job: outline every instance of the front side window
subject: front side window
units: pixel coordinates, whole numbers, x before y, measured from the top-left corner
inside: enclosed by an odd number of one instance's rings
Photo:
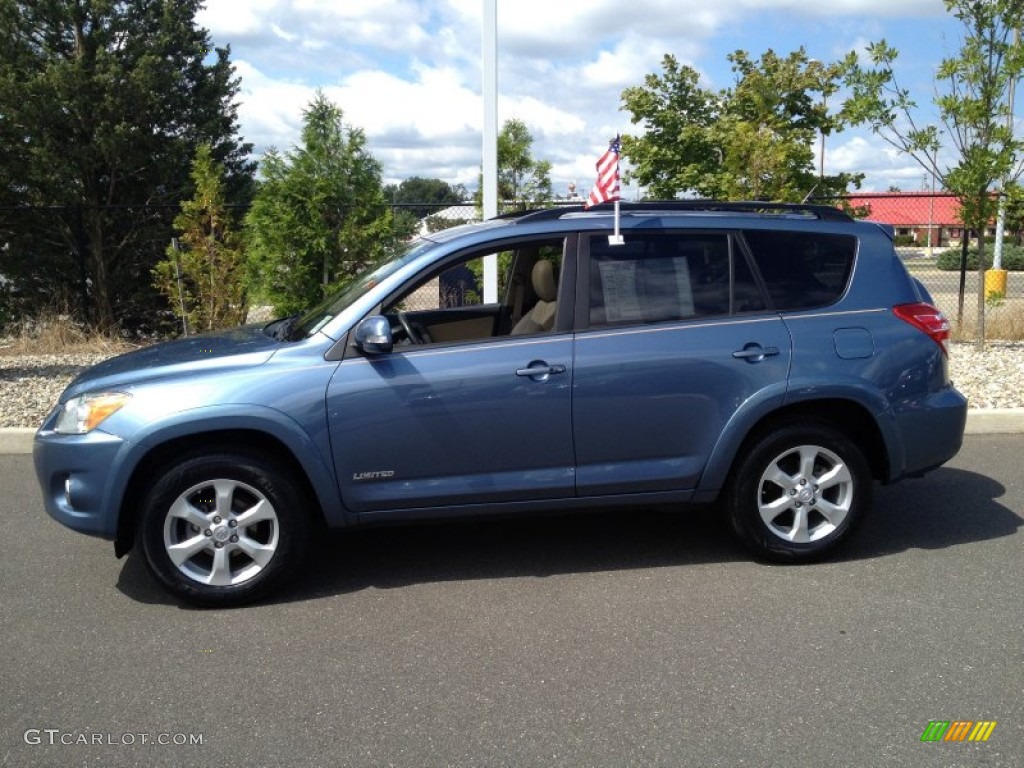
[[[590,242],[589,278],[590,294],[590,326],[595,327],[626,324],[666,322],[760,310],[764,308],[764,301],[742,254],[734,254],[728,233],[629,233],[624,245],[609,245],[606,237],[591,237]]]
[[[514,243],[500,251],[470,252],[444,266],[441,270],[411,284],[386,304],[382,311],[391,321],[399,345],[411,345],[478,341],[490,338],[553,332],[558,305],[557,301],[565,243],[562,238]],[[494,254],[498,267],[498,303],[484,304],[484,264],[486,257]]]

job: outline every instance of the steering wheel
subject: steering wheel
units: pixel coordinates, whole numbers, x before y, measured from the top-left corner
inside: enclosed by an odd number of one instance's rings
[[[401,311],[396,311],[395,314],[410,343],[415,344],[422,344],[423,342],[419,334],[415,332],[405,312]]]

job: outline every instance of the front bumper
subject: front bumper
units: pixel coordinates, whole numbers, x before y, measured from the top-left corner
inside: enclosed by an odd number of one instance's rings
[[[98,429],[84,435],[59,434],[47,429],[40,429],[36,434],[33,449],[33,458],[47,513],[56,520],[67,527],[79,532],[108,539],[114,539],[117,532],[118,504],[113,500],[121,498],[114,487],[120,460],[129,445],[124,440]]]

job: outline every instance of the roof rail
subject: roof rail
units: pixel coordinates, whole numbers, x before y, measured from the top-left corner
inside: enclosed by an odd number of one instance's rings
[[[517,222],[545,220],[558,218],[567,213],[576,213],[584,210],[583,206],[576,204],[570,205],[558,205],[549,208],[533,209],[522,211],[516,211],[497,215],[493,218],[501,220],[513,220]]]
[[[739,202],[696,199],[684,200],[629,202],[620,202],[620,212],[664,212],[669,211],[758,213],[762,214],[785,213],[813,216],[821,220],[842,221],[853,221],[852,217],[840,209],[822,204],[792,203],[781,203],[762,201],[743,201]],[[577,204],[568,206],[564,205],[502,214],[494,218],[512,220],[517,223],[557,219],[564,215],[583,212],[606,213],[614,210],[614,203],[603,203],[587,208]]]
[[[628,202],[620,202],[620,211],[697,211],[753,213],[790,213],[810,215],[822,220],[845,221],[853,221],[852,217],[840,209],[826,205],[801,203],[783,203],[763,201],[742,201],[736,202],[701,199],[687,200]],[[587,210],[603,212],[613,210],[613,203],[602,203]]]

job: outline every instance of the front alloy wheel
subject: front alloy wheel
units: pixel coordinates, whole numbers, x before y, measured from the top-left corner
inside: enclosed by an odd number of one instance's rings
[[[164,547],[172,562],[186,576],[199,583],[215,586],[229,586],[243,584],[256,576],[270,563],[276,552],[280,535],[280,526],[274,506],[258,489],[237,480],[219,478],[195,485],[180,494],[167,511],[163,530]]]
[[[230,454],[191,457],[168,469],[146,498],[139,527],[140,545],[151,572],[177,596],[189,602],[207,605],[232,605],[257,599],[286,580],[300,561],[309,539],[310,516],[295,483],[275,466],[253,456]]]
[[[754,442],[748,454],[742,458],[728,497],[731,523],[742,541],[757,554],[772,560],[792,562],[815,559],[842,542],[872,503],[872,477],[859,447],[833,428],[824,424],[808,423],[785,427],[765,435]]]

